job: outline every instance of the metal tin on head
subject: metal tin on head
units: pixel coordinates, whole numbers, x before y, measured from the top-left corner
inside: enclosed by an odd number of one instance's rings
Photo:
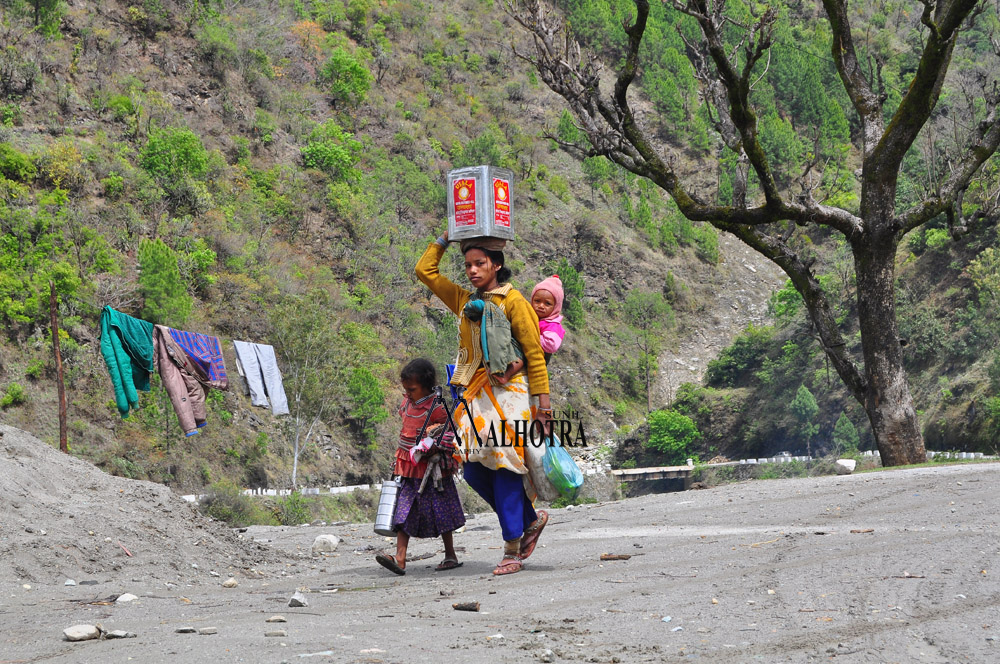
[[[455,240],[486,236],[513,241],[514,237],[512,196],[513,174],[510,170],[492,166],[477,166],[457,169],[448,172],[448,228],[449,238]]]

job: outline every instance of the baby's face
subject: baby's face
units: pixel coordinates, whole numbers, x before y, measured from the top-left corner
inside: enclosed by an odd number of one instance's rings
[[[531,304],[539,319],[544,319],[551,315],[555,308],[555,298],[551,292],[543,289],[539,289],[532,295]]]

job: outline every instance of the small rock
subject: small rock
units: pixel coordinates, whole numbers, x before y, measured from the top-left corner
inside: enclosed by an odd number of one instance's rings
[[[138,636],[134,633],[123,630],[114,630],[105,633],[103,638],[110,639],[114,639],[135,638]]]
[[[665,616],[662,618],[662,622],[668,623],[671,622],[672,618],[671,616]]]
[[[197,631],[194,627],[186,626],[175,629],[175,633],[183,634],[194,633]]]
[[[719,602],[717,598],[713,598],[712,597],[711,602],[713,605],[717,605]]]
[[[278,615],[267,618],[265,622],[270,623],[283,623],[287,622],[285,617]]]
[[[324,534],[316,537],[312,546],[312,554],[317,555],[325,553],[335,552],[339,544],[339,539],[337,536],[330,534]]]
[[[308,603],[304,595],[299,592],[295,592],[291,598],[288,605],[290,607],[308,607]]]
[[[684,628],[681,626],[677,626],[670,631],[675,632],[683,631]]]
[[[71,579],[67,579],[64,584],[66,586],[76,586],[77,584],[75,580]]]
[[[218,633],[217,628],[215,627],[205,627],[197,630],[197,633],[201,635],[214,635]]]
[[[220,577],[220,575],[219,573],[214,571],[210,571],[210,576],[215,577]]]
[[[116,603],[126,603],[134,601],[139,598],[133,594],[129,593],[123,593],[116,599]]]
[[[768,589],[767,592],[768,595],[775,595],[776,593],[776,591],[772,589]]]
[[[222,587],[227,588],[234,588],[239,585],[235,578],[231,577],[222,583]]]
[[[272,631],[266,631],[264,635],[266,637],[280,637],[282,638],[287,637],[287,630],[274,630]]]
[[[111,543],[113,542],[112,538],[108,537],[107,537],[104,539],[105,543]]]
[[[547,649],[543,651],[538,655],[539,661],[545,663],[551,663],[555,661],[555,655],[552,650]]]
[[[80,624],[65,629],[63,633],[66,641],[82,641],[96,639],[100,637],[100,631],[96,626],[92,625]]]
[[[31,585],[29,584],[24,584],[23,583],[22,588],[26,590],[30,590],[31,589]]]

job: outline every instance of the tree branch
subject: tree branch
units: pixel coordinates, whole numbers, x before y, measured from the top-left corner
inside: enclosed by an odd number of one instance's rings
[[[867,380],[857,367],[847,352],[846,343],[841,334],[828,299],[810,268],[786,243],[786,239],[766,234],[759,228],[729,224],[715,225],[731,233],[782,268],[802,295],[811,319],[819,335],[821,346],[839,375],[854,397],[863,403],[867,389]]]
[[[882,100],[872,89],[870,82],[861,70],[857,56],[847,10],[847,0],[823,0],[833,34],[831,50],[836,67],[850,99],[861,121],[863,134],[863,152],[866,157],[878,143],[883,131]]]
[[[906,93],[875,148],[865,159],[866,177],[884,179],[887,174],[896,174],[903,157],[927,121],[938,100],[951,61],[951,57],[962,23],[976,7],[978,0],[957,0],[936,2],[925,0],[922,22],[930,27],[930,33],[923,51],[915,74]]]
[[[952,235],[960,235],[965,229],[965,224],[960,221],[964,218],[961,208],[962,196],[973,178],[986,160],[1000,148],[1000,90],[995,86],[993,92],[987,99],[987,115],[977,126],[968,140],[969,147],[937,194],[926,199],[916,206],[898,216],[896,222],[904,234],[920,226],[943,212],[949,213],[953,228]],[[954,225],[956,215],[960,223]]]

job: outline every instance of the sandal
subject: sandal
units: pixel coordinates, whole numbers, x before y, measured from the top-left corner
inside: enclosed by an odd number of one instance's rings
[[[523,560],[528,558],[533,552],[538,539],[549,518],[547,512],[540,509],[537,513],[537,519],[524,533],[519,552],[519,557]]]
[[[383,552],[376,555],[375,560],[382,566],[398,575],[405,575],[405,569],[399,566],[399,565],[395,558]]]
[[[521,571],[524,566],[520,557],[515,555],[505,555],[501,561],[493,571],[493,574],[498,576],[512,574]]]
[[[445,558],[440,564],[435,567],[435,571],[446,571],[454,569],[461,567],[464,564],[453,558]]]

